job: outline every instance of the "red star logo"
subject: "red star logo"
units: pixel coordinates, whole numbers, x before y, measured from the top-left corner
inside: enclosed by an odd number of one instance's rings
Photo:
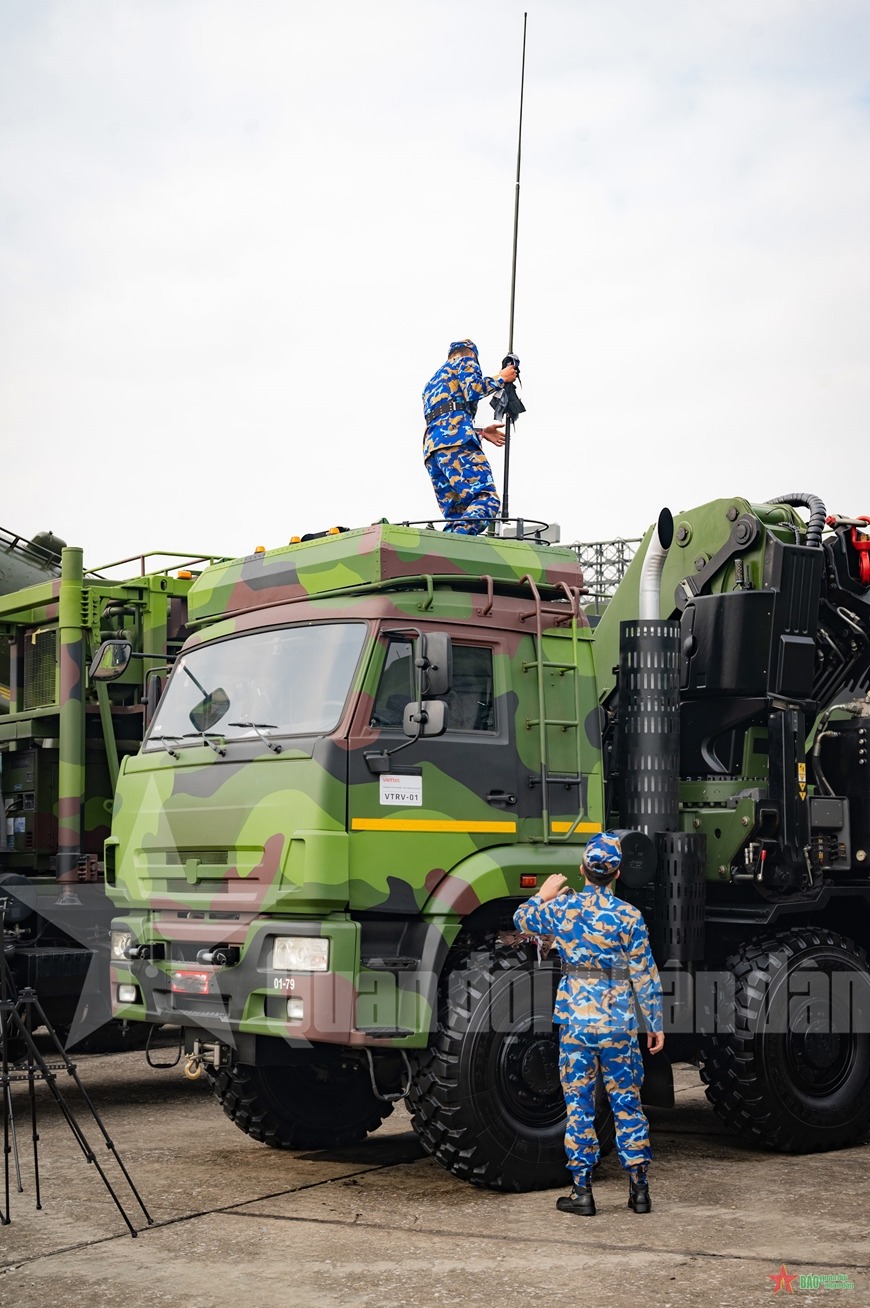
[[[768,1274],[768,1279],[774,1281],[773,1292],[778,1292],[784,1289],[788,1294],[794,1294],[792,1283],[799,1278],[796,1274],[789,1274],[783,1263],[778,1273]]]

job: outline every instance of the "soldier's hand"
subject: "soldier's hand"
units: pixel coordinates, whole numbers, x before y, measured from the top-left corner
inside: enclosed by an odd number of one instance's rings
[[[516,380],[518,374],[516,368],[511,364],[501,369],[497,375],[506,382],[512,382]]]
[[[537,893],[538,897],[543,900],[548,901],[553,899],[566,890],[569,889],[566,876],[560,874],[551,874],[542,884]]]
[[[661,1051],[664,1045],[664,1041],[665,1037],[663,1032],[647,1032],[647,1040],[648,1052],[652,1055]]]
[[[503,430],[505,424],[491,424],[481,429],[481,435],[487,440],[499,447],[505,445],[505,438]]]

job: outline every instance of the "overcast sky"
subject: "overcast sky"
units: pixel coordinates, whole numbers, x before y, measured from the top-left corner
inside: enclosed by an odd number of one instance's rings
[[[731,494],[759,500],[795,490],[819,493],[833,512],[870,513],[867,454],[870,396],[870,6],[862,0],[369,0],[0,0],[0,417],[5,469],[1,525],[27,535],[50,527],[96,564],[147,548],[238,553],[283,544],[293,532],[431,516],[436,506],[421,458],[421,389],[457,336],[476,339],[485,371],[497,370],[507,344],[523,8],[529,11],[515,333],[527,409],[517,428],[511,459],[511,511],[561,523],[564,541],[640,535],[664,503],[675,510]],[[502,456],[488,447],[500,487]]]

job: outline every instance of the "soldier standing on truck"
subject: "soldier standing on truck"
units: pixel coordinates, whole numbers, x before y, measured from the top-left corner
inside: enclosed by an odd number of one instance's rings
[[[595,1216],[596,1209],[590,1180],[600,1153],[594,1126],[596,1080],[600,1069],[614,1116],[617,1150],[623,1168],[629,1172],[629,1207],[638,1214],[652,1211],[646,1172],[651,1158],[648,1124],[638,1097],[643,1073],[632,987],[645,1022],[649,1053],[658,1053],[664,1045],[661,986],[641,911],[614,895],[611,884],[620,876],[621,844],[612,831],[590,838],[580,867],[586,884],[578,894],[572,892],[561,874],[547,877],[536,894],[518,908],[513,919],[520,932],[552,936],[562,958],[562,974],[553,1019],[560,1028],[560,1073],[567,1113],[565,1147],[573,1183],[572,1194],[557,1201],[557,1210],[580,1216]]]
[[[451,342],[447,358],[422,391],[425,425],[423,456],[441,512],[446,520],[445,531],[478,536],[497,517],[500,505],[488,460],[481,446],[481,437],[497,446],[505,444],[503,425],[494,423],[482,428],[475,428],[474,423],[478,402],[516,379],[517,371],[513,365],[504,366],[495,377],[484,377],[479,364],[477,347],[471,339]]]

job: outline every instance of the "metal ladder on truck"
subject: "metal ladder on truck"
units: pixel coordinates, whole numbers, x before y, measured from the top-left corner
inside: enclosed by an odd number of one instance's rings
[[[526,719],[528,729],[538,728],[541,766],[542,814],[542,840],[544,844],[569,841],[581,824],[583,817],[583,777],[581,765],[582,732],[578,646],[578,621],[580,610],[580,595],[588,593],[585,587],[570,587],[560,582],[560,587],[570,605],[570,619],[560,601],[543,601],[534,579],[527,573],[521,580],[521,584],[529,584],[535,607],[519,615],[522,622],[534,617],[532,640],[535,658],[522,663],[523,672],[534,671],[536,676],[538,709],[537,716]],[[552,785],[577,786],[577,814],[573,821],[565,824],[568,830],[555,832],[550,817],[550,789]],[[573,679],[573,716],[549,716],[548,711],[546,678],[549,672],[562,677],[570,675]],[[570,620],[571,645],[571,661],[547,659],[544,644],[544,614],[546,607],[548,616],[556,620],[549,625],[564,625]],[[551,752],[548,732],[553,728],[572,733],[573,770],[565,772],[553,772],[550,766]]]

